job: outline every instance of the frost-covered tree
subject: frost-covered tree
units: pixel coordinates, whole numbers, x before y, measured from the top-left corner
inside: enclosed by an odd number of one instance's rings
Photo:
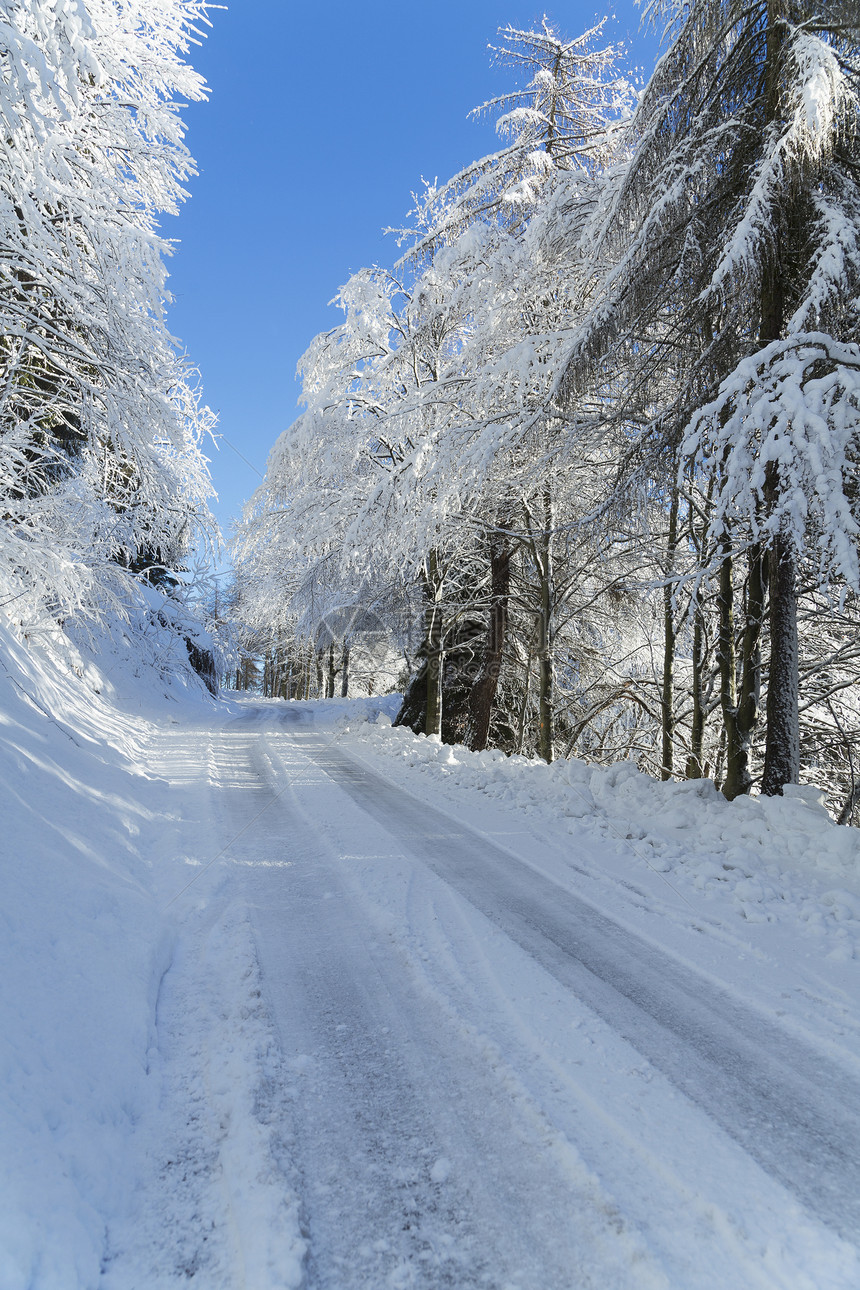
[[[414,506],[431,505],[437,515],[469,516],[487,565],[486,635],[471,695],[465,737],[473,748],[485,747],[505,645],[513,554],[529,551],[525,564],[534,574],[539,670],[541,753],[552,757],[552,606],[557,600],[553,582],[551,513],[562,477],[557,454],[571,443],[547,408],[558,338],[552,331],[582,309],[585,287],[578,273],[579,247],[569,244],[552,247],[545,231],[563,209],[568,229],[594,201],[603,167],[616,156],[621,124],[630,105],[630,86],[614,73],[615,48],[593,49],[603,23],[575,41],[565,41],[545,21],[540,31],[502,30],[503,45],[495,50],[501,62],[527,73],[527,84],[484,105],[480,112],[499,112],[498,131],[509,140],[505,149],[467,168],[443,186],[429,189],[418,209],[418,230],[404,263],[424,263],[430,255],[456,285],[460,316],[469,320],[459,357],[456,416],[443,427],[435,449],[410,476]],[[539,536],[533,522],[539,513],[545,520]]]
[[[563,404],[610,365],[627,373],[623,400],[641,419],[640,442],[657,442],[714,479],[713,535],[722,566],[724,717],[729,736],[729,795],[749,788],[748,752],[758,681],[753,667],[744,670],[745,690],[736,696],[734,658],[730,659],[733,559],[743,551],[758,591],[750,599],[747,640],[754,654],[768,598],[770,652],[764,792],[775,793],[799,777],[796,567],[808,542],[820,553],[821,580],[842,577],[856,584],[856,522],[850,497],[857,429],[856,344],[860,248],[858,24],[856,6],[841,0],[820,7],[809,0],[694,0],[689,5],[657,0],[649,12],[668,23],[673,37],[639,105],[632,127],[638,136],[632,160],[610,193],[594,244],[613,259],[598,302],[576,338],[558,390]]]
[[[201,0],[13,0],[0,10],[0,41],[4,68],[0,84],[0,502],[3,579],[25,614],[95,614],[129,569],[158,583],[213,526],[206,502],[212,490],[200,445],[211,419],[199,403],[193,377],[166,328],[166,257],[169,247],[157,230],[160,214],[176,210],[194,166],[184,145],[177,100],[203,97],[203,83],[182,58],[207,11]]]
[[[500,45],[489,45],[497,64],[509,69],[526,82],[474,109],[472,116],[495,115],[496,130],[506,144],[498,151],[470,164],[445,183],[428,185],[415,209],[416,228],[400,232],[413,238],[411,257],[429,256],[442,244],[450,243],[475,224],[500,223],[513,235],[522,232],[557,170],[594,174],[616,157],[621,129],[631,109],[632,88],[616,70],[621,51],[616,45],[595,47],[607,20],[572,40],[566,40],[544,17],[540,29],[520,30],[509,26],[499,30]]]
[[[527,72],[528,85],[485,106],[500,113],[506,147],[425,194],[418,207],[410,248],[394,270],[363,270],[340,292],[345,323],[315,340],[303,362],[305,413],[277,444],[242,543],[247,557],[265,560],[274,549],[359,566],[385,554],[396,568],[411,568],[425,595],[427,632],[424,644],[425,730],[441,730],[446,616],[463,654],[463,623],[486,616],[486,636],[471,701],[467,736],[474,747],[485,745],[504,643],[511,553],[528,549],[543,601],[539,652],[544,712],[548,711],[551,673],[551,529],[553,457],[566,440],[544,410],[554,371],[551,329],[575,307],[557,256],[543,256],[528,236],[543,202],[563,184],[566,208],[593,200],[594,176],[609,155],[630,88],[611,73],[615,51],[591,49],[600,28],[568,43],[546,25],[538,32],[503,31],[502,59]],[[477,598],[471,609],[459,595],[467,580]],[[471,572],[466,581],[455,562],[464,560]],[[545,517],[538,535],[533,517]],[[551,748],[550,722],[543,747]]]
[[[395,269],[362,270],[343,290],[344,324],[314,341],[304,363],[306,411],[277,444],[245,533],[245,572],[259,585],[258,616],[274,615],[281,589],[285,614],[382,585],[395,569],[423,595],[425,632],[401,719],[428,733],[544,756],[633,757],[662,777],[712,775],[729,797],[750,789],[765,752],[767,791],[797,777],[797,743],[843,815],[855,808],[856,656],[850,625],[856,612],[858,414],[857,351],[858,256],[856,15],[850,5],[827,6],[823,19],[802,3],[694,3],[652,5],[652,16],[668,21],[670,44],[625,133],[620,130],[624,91],[607,64],[575,64],[585,47],[548,31],[504,34],[529,68],[527,86],[495,103],[510,133],[503,149],[423,194],[407,251]],[[758,694],[768,687],[767,748],[761,748]],[[790,609],[796,584],[802,614],[794,650]],[[433,693],[429,664],[435,658],[440,692]]]

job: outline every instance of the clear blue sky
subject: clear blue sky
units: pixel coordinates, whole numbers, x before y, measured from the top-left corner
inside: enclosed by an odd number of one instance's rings
[[[487,46],[500,26],[535,27],[544,11],[530,0],[328,0],[313,7],[290,0],[234,0],[227,11],[213,11],[213,29],[191,60],[210,85],[210,101],[187,107],[188,143],[200,169],[180,218],[167,220],[163,232],[180,243],[170,265],[170,287],[175,297],[169,323],[201,373],[205,400],[217,413],[225,441],[210,457],[219,500],[214,510],[225,531],[260,481],[270,446],[296,415],[295,366],[314,334],[338,322],[339,314],[327,304],[350,273],[371,262],[391,263],[398,248],[381,230],[403,222],[422,177],[444,179],[499,146],[491,124],[467,120],[469,110],[512,86],[511,70],[492,66]],[[626,41],[632,63],[651,70],[657,48],[652,37],[639,34],[639,12],[631,0],[620,0],[607,27],[607,39]],[[571,38],[594,24],[604,11],[569,0],[545,12]]]

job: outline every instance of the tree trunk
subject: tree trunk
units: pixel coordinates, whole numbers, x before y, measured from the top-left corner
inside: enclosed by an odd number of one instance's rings
[[[486,636],[480,668],[469,695],[469,717],[466,734],[466,744],[474,751],[481,751],[487,747],[490,723],[501,667],[507,624],[512,552],[508,540],[498,531],[490,536],[489,545],[491,593]]]
[[[522,755],[524,744],[531,684],[533,655],[529,647],[526,670],[526,675],[518,721],[516,752]]]
[[[349,681],[350,646],[346,640],[343,646],[342,661],[341,698],[348,698]]]
[[[719,653],[721,687],[721,701],[726,737],[726,775],[722,791],[729,800],[749,792],[753,783],[750,768],[751,742],[758,716],[760,667],[759,644],[764,612],[764,591],[761,557],[757,548],[752,549],[750,560],[742,650],[740,696],[737,691],[737,661],[735,636],[733,566],[727,537],[724,541],[724,556],[720,577],[719,607],[720,615]]]
[[[760,640],[764,622],[765,604],[765,593],[764,562],[760,548],[756,544],[749,551],[740,682],[737,717],[738,737],[746,750],[747,764],[749,759],[749,750],[759,715],[761,680],[761,665]]]
[[[718,654],[721,705],[726,741],[726,771],[722,792],[730,801],[742,793],[748,792],[751,782],[748,765],[748,749],[739,736],[737,713],[737,689],[734,599],[734,564],[730,552],[729,538],[725,537],[723,545],[723,558],[721,564],[718,597],[719,621]]]
[[[693,610],[694,618],[692,661],[692,696],[693,706],[691,728],[691,744],[686,766],[686,778],[691,779],[702,778],[705,772],[703,760],[705,721],[704,695],[702,681],[704,654],[704,624],[698,588],[695,593]]]
[[[770,608],[769,620],[771,649],[766,713],[767,721],[766,744],[762,791],[765,795],[782,795],[785,783],[798,783],[800,768],[799,733],[799,669],[795,553],[783,534],[776,534],[768,553]],[[760,342],[765,345],[782,335],[785,319],[784,281],[786,276],[784,240],[777,236],[770,266],[762,278]],[[788,38],[788,25],[783,0],[768,0],[767,67],[767,121],[775,120],[779,111],[778,71],[783,47]],[[777,463],[771,462],[767,468],[764,496],[772,511],[781,492]],[[794,212],[783,210],[783,219],[790,228]]]
[[[334,652],[335,648],[333,639],[330,643],[328,653],[328,668],[326,688],[326,699],[333,699],[335,692],[335,683],[336,673]]]
[[[769,554],[771,652],[766,712],[767,716],[767,732],[762,792],[767,795],[782,795],[785,784],[798,782],[800,769],[799,714],[799,665],[795,557],[790,542],[780,535],[774,541]]]
[[[853,814],[860,800],[860,783],[854,783],[847,797],[840,812],[837,822],[840,825],[850,825]]]
[[[674,571],[679,503],[678,487],[673,487],[672,500],[670,508],[664,592],[664,642],[661,705],[662,748],[661,761],[661,779],[665,781],[672,778],[673,768],[673,746],[675,721],[673,699],[673,679],[676,636],[674,617],[673,594],[674,588],[670,580]]]
[[[425,583],[427,602],[425,613],[425,641],[427,688],[425,724],[425,733],[429,736],[441,736],[442,710],[443,633],[441,597],[443,582],[439,566],[438,553],[433,549],[428,556]]]
[[[718,789],[722,789],[723,785],[722,776],[725,759],[726,743],[726,729],[724,723],[720,729],[720,734],[715,761],[714,781],[715,785]]]
[[[540,603],[538,628],[539,724],[538,753],[548,764],[553,761],[554,730],[553,693],[553,588],[552,537],[553,511],[551,494],[548,486],[544,491],[544,527],[536,544]]]

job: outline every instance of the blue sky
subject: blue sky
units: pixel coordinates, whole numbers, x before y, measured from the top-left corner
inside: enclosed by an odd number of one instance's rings
[[[328,303],[351,272],[370,262],[392,262],[398,247],[381,230],[403,222],[422,177],[443,179],[498,146],[491,123],[467,120],[470,109],[512,86],[511,70],[492,66],[488,46],[500,26],[534,27],[544,11],[530,0],[437,0],[431,5],[392,0],[322,0],[314,8],[288,0],[234,0],[229,10],[213,12],[213,29],[191,60],[210,85],[210,101],[185,109],[189,146],[200,168],[181,216],[166,222],[164,234],[180,241],[169,268],[175,301],[169,323],[201,373],[205,400],[218,414],[222,443],[210,456],[219,500],[214,510],[225,531],[259,482],[273,440],[296,416],[295,366],[313,336],[339,319]],[[607,26],[607,40],[626,40],[632,64],[653,67],[656,43],[639,32],[639,11],[630,0],[622,0]],[[565,36],[573,37],[594,24],[604,12],[573,0],[544,10]]]

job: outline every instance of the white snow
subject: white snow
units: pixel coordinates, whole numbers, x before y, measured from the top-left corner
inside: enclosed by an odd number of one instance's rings
[[[638,771],[633,761],[603,769],[572,758],[552,765],[491,750],[478,754],[415,735],[403,728],[391,728],[382,713],[371,730],[346,731],[339,737],[354,751],[415,792],[415,768],[434,785],[434,796],[462,815],[488,799],[525,816],[542,837],[569,851],[571,840],[600,839],[612,844],[599,850],[599,862],[605,874],[607,865],[648,884],[655,897],[675,898],[694,915],[719,917],[722,928],[738,928],[738,920],[783,925],[806,941],[813,936],[830,958],[852,960],[860,956],[860,831],[834,826],[817,788],[789,785],[784,798],[740,797],[728,804],[709,779],[661,783]]]
[[[720,1088],[679,1088],[661,1054],[643,1052],[634,1026],[595,1004],[445,877],[441,861],[481,839],[522,860],[518,881],[578,897],[681,978],[701,981],[703,1011],[711,988],[761,1023],[763,1051],[772,1028],[849,1084],[860,1079],[860,832],[834,826],[811,789],[795,789],[782,800],[723,800],[708,781],[657,785],[628,763],[602,770],[578,762],[540,763],[441,745],[389,726],[397,697],[309,704],[213,701],[193,682],[169,684],[118,643],[96,659],[63,638],[27,649],[5,628],[0,641],[0,787],[3,827],[0,1283],[6,1290],[154,1290],[158,1288],[460,1286],[715,1290],[733,1286],[848,1290],[860,1283],[857,1235],[824,1220],[720,1118]],[[410,850],[408,820],[384,819],[389,785],[405,789],[424,833]],[[344,787],[350,767],[370,785],[374,816]]]

